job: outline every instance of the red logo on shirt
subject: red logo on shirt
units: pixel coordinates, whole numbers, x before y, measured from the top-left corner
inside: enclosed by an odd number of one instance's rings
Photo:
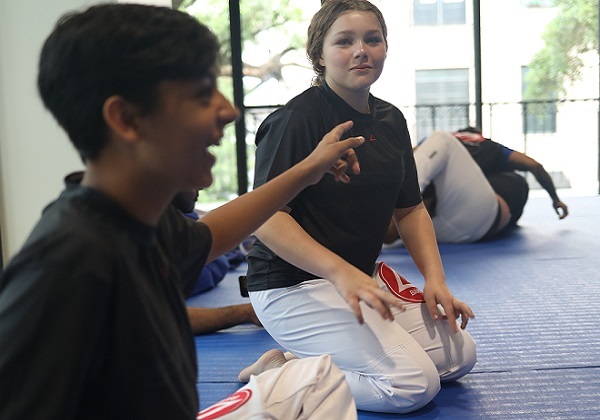
[[[372,134],[371,133],[369,140],[371,142],[376,140],[375,136]]]
[[[197,420],[210,420],[217,419],[236,410],[250,399],[252,395],[252,391],[249,389],[243,389],[236,392],[230,396],[199,412],[197,416]]]

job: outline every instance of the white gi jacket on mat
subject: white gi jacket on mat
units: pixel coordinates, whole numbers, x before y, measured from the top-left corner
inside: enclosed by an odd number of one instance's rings
[[[201,411],[196,420],[207,420],[218,419],[223,420],[270,419],[287,420],[296,419],[325,420],[333,419],[346,420],[358,419],[354,400],[343,373],[333,363],[329,355],[290,360],[281,367],[269,370],[257,376],[252,376],[248,384],[227,398]]]

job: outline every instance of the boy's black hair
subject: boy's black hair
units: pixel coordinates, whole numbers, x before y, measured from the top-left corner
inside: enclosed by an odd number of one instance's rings
[[[44,104],[65,130],[84,161],[97,158],[106,141],[107,128],[102,115],[102,108],[106,99],[113,95],[119,95],[137,106],[142,113],[148,113],[155,109],[158,99],[158,84],[167,80],[193,80],[217,76],[219,63],[219,44],[214,34],[190,15],[167,8],[135,4],[105,4],[91,7],[83,12],[69,13],[61,18],[43,46],[39,63],[38,88]]]
[[[482,132],[479,128],[471,126],[467,126],[467,127],[457,130],[459,132],[467,132],[477,134],[482,134]]]

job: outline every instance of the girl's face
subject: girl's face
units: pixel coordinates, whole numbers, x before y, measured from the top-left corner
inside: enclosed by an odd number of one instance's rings
[[[386,46],[380,24],[375,15],[369,12],[351,11],[340,15],[330,28],[324,40],[322,56],[318,63],[325,68],[325,79],[328,85],[339,95],[344,98],[348,95],[369,91],[370,87],[381,75],[386,57]]]

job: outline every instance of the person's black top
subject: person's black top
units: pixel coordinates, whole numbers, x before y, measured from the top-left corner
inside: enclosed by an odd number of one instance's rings
[[[193,252],[200,266],[204,265],[212,240],[207,225],[186,220],[175,208],[169,208],[160,221],[158,229],[138,222],[98,190],[70,185],[57,200],[48,206],[21,251],[13,258],[0,280],[0,418],[5,419],[118,419],[194,419],[198,411],[196,352],[182,292],[194,284],[182,284],[176,265],[183,262],[188,251]]]
[[[303,159],[313,151],[323,136],[337,125],[348,120],[354,121],[354,126],[343,137],[365,136],[365,143],[355,149],[362,171],[358,176],[348,171],[351,180],[349,184],[336,182],[332,176],[325,175],[320,182],[307,188],[288,204],[291,209],[291,216],[317,241],[366,273],[370,275],[380,251],[394,208],[404,208],[416,205],[421,201],[411,143],[404,116],[396,107],[371,95],[369,99],[370,114],[361,114],[352,108],[326,85],[310,88],[267,117],[257,132],[255,187],[273,178]],[[248,256],[249,268],[247,282],[249,291],[262,290],[290,286],[316,277],[291,265],[281,259],[258,240]]]
[[[508,159],[513,150],[499,143],[495,142],[490,139],[485,139],[480,142],[470,142],[459,139],[466,148],[486,176],[496,173],[503,172],[509,170],[508,165]]]

